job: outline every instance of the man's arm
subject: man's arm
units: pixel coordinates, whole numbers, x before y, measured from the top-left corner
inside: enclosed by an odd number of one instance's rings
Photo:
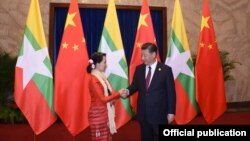
[[[121,96],[121,97],[125,98],[133,94],[137,91],[137,86],[138,80],[137,76],[138,78],[138,69],[136,68],[133,78],[133,80],[131,84],[131,85],[128,86],[127,89],[123,89]]]
[[[169,69],[167,69],[168,72],[167,73],[168,77],[167,75],[167,90],[168,102],[167,100],[168,106],[168,113],[167,117],[168,119],[168,123],[171,123],[174,119],[175,112],[176,108],[176,97],[175,84],[173,75],[172,70],[169,66]]]

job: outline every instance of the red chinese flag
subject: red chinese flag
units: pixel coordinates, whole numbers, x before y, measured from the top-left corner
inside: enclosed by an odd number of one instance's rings
[[[202,113],[205,119],[209,124],[216,120],[219,116],[223,114],[226,109],[226,103],[224,83],[223,72],[221,61],[218,49],[213,26],[211,15],[209,9],[208,0],[204,0],[203,10],[200,35],[198,45],[198,50],[195,70],[196,86],[196,98],[199,105]]]
[[[143,0],[143,3],[141,9],[140,16],[137,29],[137,33],[134,46],[132,57],[130,62],[129,73],[129,81],[131,85],[133,78],[135,70],[137,65],[139,65],[143,63],[141,60],[141,46],[145,43],[149,42],[157,44],[154,32],[154,30],[151,17],[150,10],[148,5],[147,0]],[[132,107],[133,107],[136,113],[137,110],[136,104],[137,102],[137,94],[134,94],[134,95],[130,97]],[[160,62],[159,52],[157,57]]]
[[[77,0],[72,0],[69,9],[64,29],[64,31],[58,56],[55,69],[55,110],[71,134],[74,136],[83,130],[88,126],[88,120],[87,116],[90,103],[90,96],[88,90],[88,75],[86,71],[86,68],[88,64],[88,56],[86,46],[85,39],[82,26]]]

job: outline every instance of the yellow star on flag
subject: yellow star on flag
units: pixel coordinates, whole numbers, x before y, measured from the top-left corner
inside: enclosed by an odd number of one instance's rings
[[[141,47],[141,43],[139,42],[136,44],[139,49]]]
[[[200,47],[204,47],[204,43],[202,41],[200,44]]]
[[[68,13],[66,21],[65,28],[69,27],[67,26],[69,25],[76,26],[73,20],[76,14],[76,11],[75,13],[71,13],[71,14]]]
[[[204,27],[209,28],[208,21],[210,17],[206,17],[202,16],[201,28],[201,32],[202,31]]]
[[[86,40],[85,42],[85,37],[84,39],[83,37],[82,41],[85,45]]]
[[[65,41],[62,45],[63,48],[67,48],[68,46],[68,45]]]
[[[74,51],[75,51],[79,49],[79,46],[75,44],[74,45],[73,47]]]
[[[208,47],[210,49],[212,49],[213,48],[211,44],[209,44]]]
[[[146,20],[146,19],[148,15],[149,14],[140,14],[139,24],[138,25],[138,29],[143,25],[147,27],[148,26]]]
[[[157,42],[155,37],[154,40],[155,45]]]

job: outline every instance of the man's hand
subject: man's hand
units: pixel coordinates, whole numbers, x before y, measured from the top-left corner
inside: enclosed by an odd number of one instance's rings
[[[128,94],[128,90],[126,89],[120,89],[119,92],[121,97],[123,98],[127,98]]]
[[[173,114],[169,114],[167,115],[168,123],[169,125],[172,121],[173,122],[175,115]]]

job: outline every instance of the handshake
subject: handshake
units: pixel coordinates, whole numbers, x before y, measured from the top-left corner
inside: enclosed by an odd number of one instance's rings
[[[118,91],[120,95],[120,97],[125,98],[127,98],[129,94],[129,90],[127,89],[123,89],[125,88],[121,89]]]

